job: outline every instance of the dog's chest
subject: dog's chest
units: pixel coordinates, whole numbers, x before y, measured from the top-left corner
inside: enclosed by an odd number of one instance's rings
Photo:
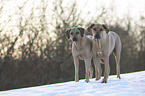
[[[80,51],[77,52],[77,57],[81,59],[82,60],[84,60],[86,56],[85,56],[84,52]]]
[[[80,54],[79,57],[82,61],[83,60],[85,59],[85,56],[82,54]]]
[[[104,50],[105,46],[105,43],[101,41],[100,43],[98,40],[94,40],[93,43],[93,48],[92,49],[95,54],[97,55],[95,56],[102,58],[104,56],[105,52],[104,53],[105,48]]]
[[[96,46],[94,46],[93,51],[95,55],[96,53],[96,56],[101,58],[104,57],[105,52],[103,50],[105,49],[101,48],[104,46],[100,46],[102,47],[100,48]]]

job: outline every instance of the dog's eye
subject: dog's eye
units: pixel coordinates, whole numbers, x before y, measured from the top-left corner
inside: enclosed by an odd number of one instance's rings
[[[100,29],[100,31],[103,31],[103,29]]]
[[[80,32],[76,32],[77,36],[79,33]]]
[[[97,29],[93,28],[94,31],[97,31],[95,30]]]
[[[73,32],[69,33],[72,35],[73,35]]]

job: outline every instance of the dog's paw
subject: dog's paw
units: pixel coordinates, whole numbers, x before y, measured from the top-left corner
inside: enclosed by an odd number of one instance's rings
[[[97,81],[101,78],[96,78],[95,80]]]
[[[85,80],[86,83],[91,82],[89,80]]]
[[[75,82],[79,82],[79,80],[75,80]]]
[[[120,75],[119,77],[118,75],[117,78],[121,79]]]
[[[103,79],[101,83],[107,83],[107,80]]]

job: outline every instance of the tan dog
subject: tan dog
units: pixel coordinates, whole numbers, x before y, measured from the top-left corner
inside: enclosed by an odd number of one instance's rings
[[[109,31],[107,27],[104,25],[93,23],[87,28],[88,32],[92,32],[93,36],[93,38],[92,42],[93,42],[92,46],[93,60],[95,65],[95,69],[96,79],[97,80],[101,78],[101,72],[102,72],[100,63],[100,59],[104,59],[105,68],[104,73],[104,80],[103,78],[102,83],[107,83],[107,79],[110,73],[109,58],[110,55],[113,51],[116,61],[116,66],[117,74],[117,78],[121,79],[120,76],[120,63],[119,65],[120,61],[121,47],[121,41],[119,35],[114,32]]]
[[[92,78],[93,74],[93,69],[91,65],[92,51],[91,52],[92,46],[92,44],[91,39],[90,39],[86,36],[85,36],[84,32],[87,31],[83,28],[79,27],[76,27],[66,30],[66,36],[69,40],[69,38],[71,39],[73,43],[72,44],[72,54],[74,59],[75,71],[75,81],[78,82],[79,82],[79,59],[84,60],[85,62],[86,76],[85,74],[86,80],[85,80],[88,84],[89,80],[89,71],[90,73],[90,78]]]

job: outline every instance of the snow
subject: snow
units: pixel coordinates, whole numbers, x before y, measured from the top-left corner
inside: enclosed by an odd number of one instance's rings
[[[73,81],[62,83],[47,85],[40,86],[27,88],[17,89],[10,90],[6,91],[2,91],[0,92],[0,96],[145,96],[145,71],[139,71],[141,72],[137,72],[131,73],[121,74],[121,79],[115,78],[118,76],[114,75],[109,76],[108,81],[108,82],[104,84],[104,82],[102,85],[101,81],[103,77],[100,80],[96,81],[94,80],[96,79],[90,79],[90,82],[88,83],[86,83],[84,79],[79,82],[75,82]]]

